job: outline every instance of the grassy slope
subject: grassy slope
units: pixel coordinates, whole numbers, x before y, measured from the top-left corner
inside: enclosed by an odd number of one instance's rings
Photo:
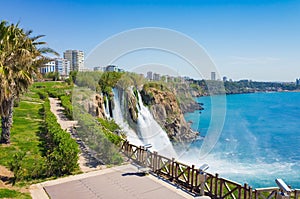
[[[42,102],[39,98],[37,94],[30,92],[23,97],[23,100],[19,103],[19,107],[14,108],[14,121],[13,126],[11,132],[11,146],[0,146],[0,164],[8,168],[9,166],[9,162],[13,160],[13,155],[17,152],[27,152],[26,161],[26,167],[34,167],[34,163],[41,158],[41,153],[42,147],[38,135],[42,126],[42,116],[38,113],[42,107]],[[21,193],[17,191],[21,189],[23,190],[29,186],[30,182],[23,182],[11,188],[15,190],[4,189],[0,189],[0,198],[31,198],[29,193]]]

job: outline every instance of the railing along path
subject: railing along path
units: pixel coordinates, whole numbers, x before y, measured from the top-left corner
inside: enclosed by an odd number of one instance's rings
[[[252,190],[251,186],[247,184],[242,185],[238,183],[221,177],[217,174],[212,174],[205,171],[205,175],[198,169],[194,165],[190,166],[176,161],[174,158],[170,159],[160,155],[156,152],[152,152],[141,146],[139,147],[131,144],[127,141],[124,141],[122,145],[121,150],[126,156],[141,166],[150,168],[153,173],[178,185],[190,192],[196,195],[203,195],[204,193],[214,199],[259,199],[266,199],[277,198],[277,194],[279,190],[279,187],[263,188]],[[300,190],[296,189],[289,194],[290,199],[300,199]]]

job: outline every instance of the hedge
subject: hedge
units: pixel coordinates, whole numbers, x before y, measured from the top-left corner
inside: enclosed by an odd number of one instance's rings
[[[54,114],[50,110],[50,104],[48,98],[44,104],[45,124],[46,130],[46,134],[45,138],[46,138],[47,153],[48,173],[49,176],[55,175],[56,176],[61,176],[66,174],[70,174],[74,171],[79,168],[78,166],[79,150],[78,145],[75,140],[71,137],[69,133],[61,129],[60,125],[57,123],[57,119]]]

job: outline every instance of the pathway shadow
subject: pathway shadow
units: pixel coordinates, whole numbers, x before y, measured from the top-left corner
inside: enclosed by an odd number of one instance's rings
[[[146,173],[142,172],[130,172],[122,174],[122,176],[136,176],[143,177],[147,175]]]
[[[14,178],[13,177],[3,176],[0,175],[0,180],[5,184],[13,184],[14,180]]]

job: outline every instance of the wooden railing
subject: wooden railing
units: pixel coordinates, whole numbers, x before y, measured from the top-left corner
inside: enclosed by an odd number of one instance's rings
[[[156,152],[151,152],[141,146],[136,146],[131,144],[127,141],[124,141],[122,145],[121,150],[125,155],[136,163],[144,167],[150,168],[153,173],[170,181],[180,186],[190,192],[196,195],[207,195],[215,199],[263,199],[267,199],[276,198],[279,188],[277,187],[258,189],[252,190],[252,188],[247,184],[242,185],[236,182],[224,178],[220,178],[218,174],[202,173],[194,165],[190,166],[176,161],[174,158],[170,159],[160,155]],[[295,199],[300,199],[300,190],[295,189],[290,194],[290,198]]]

